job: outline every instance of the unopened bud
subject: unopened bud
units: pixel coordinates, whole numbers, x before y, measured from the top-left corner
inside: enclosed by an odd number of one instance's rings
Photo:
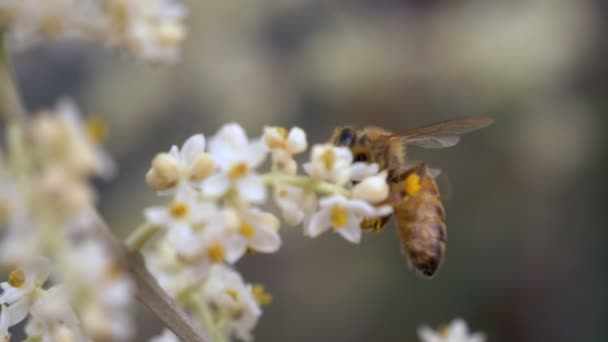
[[[212,174],[215,170],[215,164],[210,155],[206,153],[202,153],[197,156],[192,164],[190,172],[190,180],[195,181],[199,181],[207,177]]]

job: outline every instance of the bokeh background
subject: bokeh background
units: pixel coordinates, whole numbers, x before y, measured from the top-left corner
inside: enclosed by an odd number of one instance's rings
[[[491,341],[603,341],[608,339],[608,231],[606,215],[608,96],[607,2],[600,0],[332,0],[255,0],[243,1],[189,0],[188,36],[180,63],[167,67],[149,67],[101,47],[78,42],[52,43],[14,52],[18,77],[28,108],[51,106],[59,96],[73,95],[86,113],[95,113],[107,119],[111,129],[107,147],[120,163],[121,173],[111,183],[99,183],[101,209],[119,236],[124,236],[142,220],[142,208],[160,202],[146,186],[143,177],[153,156],[197,132],[212,134],[221,124],[237,120],[252,135],[259,135],[264,125],[300,126],[308,132],[310,142],[324,141],[337,124],[378,125],[398,131],[438,121],[472,115],[495,116],[496,125],[466,137],[454,148],[443,150],[411,149],[411,156],[443,170],[449,179],[452,200],[446,201],[448,229],[447,257],[437,277],[428,281],[409,270],[399,248],[393,222],[380,234],[366,234],[360,246],[350,244],[330,233],[313,240],[302,237],[301,228],[283,227],[284,245],[278,254],[247,257],[236,266],[249,281],[265,283],[276,299],[266,310],[256,331],[257,341],[416,341],[416,327],[425,324],[435,326],[463,316],[475,331],[484,331]],[[138,341],[159,332],[161,325],[141,307]]]

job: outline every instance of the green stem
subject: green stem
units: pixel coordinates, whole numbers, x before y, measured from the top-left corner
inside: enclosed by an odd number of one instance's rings
[[[11,67],[9,52],[6,46],[6,34],[4,31],[0,31],[0,115],[4,117],[9,122],[14,122],[23,120],[25,117],[25,111],[16,86],[14,76]]]
[[[140,250],[154,235],[160,231],[160,228],[147,222],[145,222],[136,228],[127,238],[125,242],[127,249],[131,252],[135,252]]]
[[[288,174],[272,172],[262,176],[265,183],[270,186],[274,186],[282,184],[296,186],[308,190],[330,195],[335,194],[340,194],[349,197],[351,192],[341,186],[327,182],[316,180],[307,176],[297,175],[288,175]]]

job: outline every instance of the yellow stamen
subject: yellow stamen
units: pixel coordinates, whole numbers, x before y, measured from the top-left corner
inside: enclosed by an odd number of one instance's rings
[[[247,254],[250,255],[255,255],[257,254],[257,250],[253,248],[249,247],[248,247],[246,251]]]
[[[104,141],[107,136],[108,129],[106,124],[100,117],[96,116],[89,116],[85,122],[85,127],[88,137],[94,142],[99,144]]]
[[[285,149],[286,147],[286,140],[288,136],[288,132],[285,128],[281,127],[274,127],[274,129],[278,132],[281,137],[281,139],[267,139],[267,144],[269,148],[274,149]]]
[[[333,227],[335,231],[341,228],[348,223],[348,213],[347,211],[344,207],[337,205],[331,209],[330,219]]]
[[[255,300],[261,305],[267,305],[271,303],[272,301],[272,296],[270,293],[266,292],[264,286],[260,284],[257,284],[252,287],[252,294]]]
[[[447,337],[449,333],[449,325],[445,324],[440,324],[438,327],[438,332],[441,337]]]
[[[249,167],[246,163],[242,162],[235,165],[230,169],[228,173],[230,178],[234,180],[234,179],[238,179],[244,177],[249,171]]]
[[[189,208],[187,204],[182,202],[175,202],[169,208],[171,216],[176,219],[181,219],[185,218],[188,214],[189,212]]]
[[[247,238],[251,238],[255,232],[254,227],[246,222],[243,222],[240,227],[240,231],[239,229],[240,234]]]
[[[220,263],[224,261],[225,259],[225,251],[222,245],[218,244],[216,244],[208,249],[208,256],[211,261],[215,263]]]
[[[332,170],[335,162],[335,154],[333,150],[331,149],[326,149],[320,157],[326,169],[327,170]]]
[[[404,190],[406,194],[410,196],[414,196],[422,189],[421,180],[420,176],[416,173],[411,173],[413,174],[408,175],[404,183]]]
[[[25,282],[25,275],[22,270],[17,269],[9,273],[8,280],[9,285],[10,285],[15,288],[20,288]]]
[[[239,300],[238,299],[238,292],[236,290],[232,289],[226,289],[225,292],[235,301]]]

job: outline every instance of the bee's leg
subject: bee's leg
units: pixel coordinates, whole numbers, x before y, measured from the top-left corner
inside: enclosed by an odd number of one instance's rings
[[[372,219],[367,219],[363,220],[360,226],[362,230],[378,232],[380,232],[388,221],[390,219],[391,215],[386,216]]]

